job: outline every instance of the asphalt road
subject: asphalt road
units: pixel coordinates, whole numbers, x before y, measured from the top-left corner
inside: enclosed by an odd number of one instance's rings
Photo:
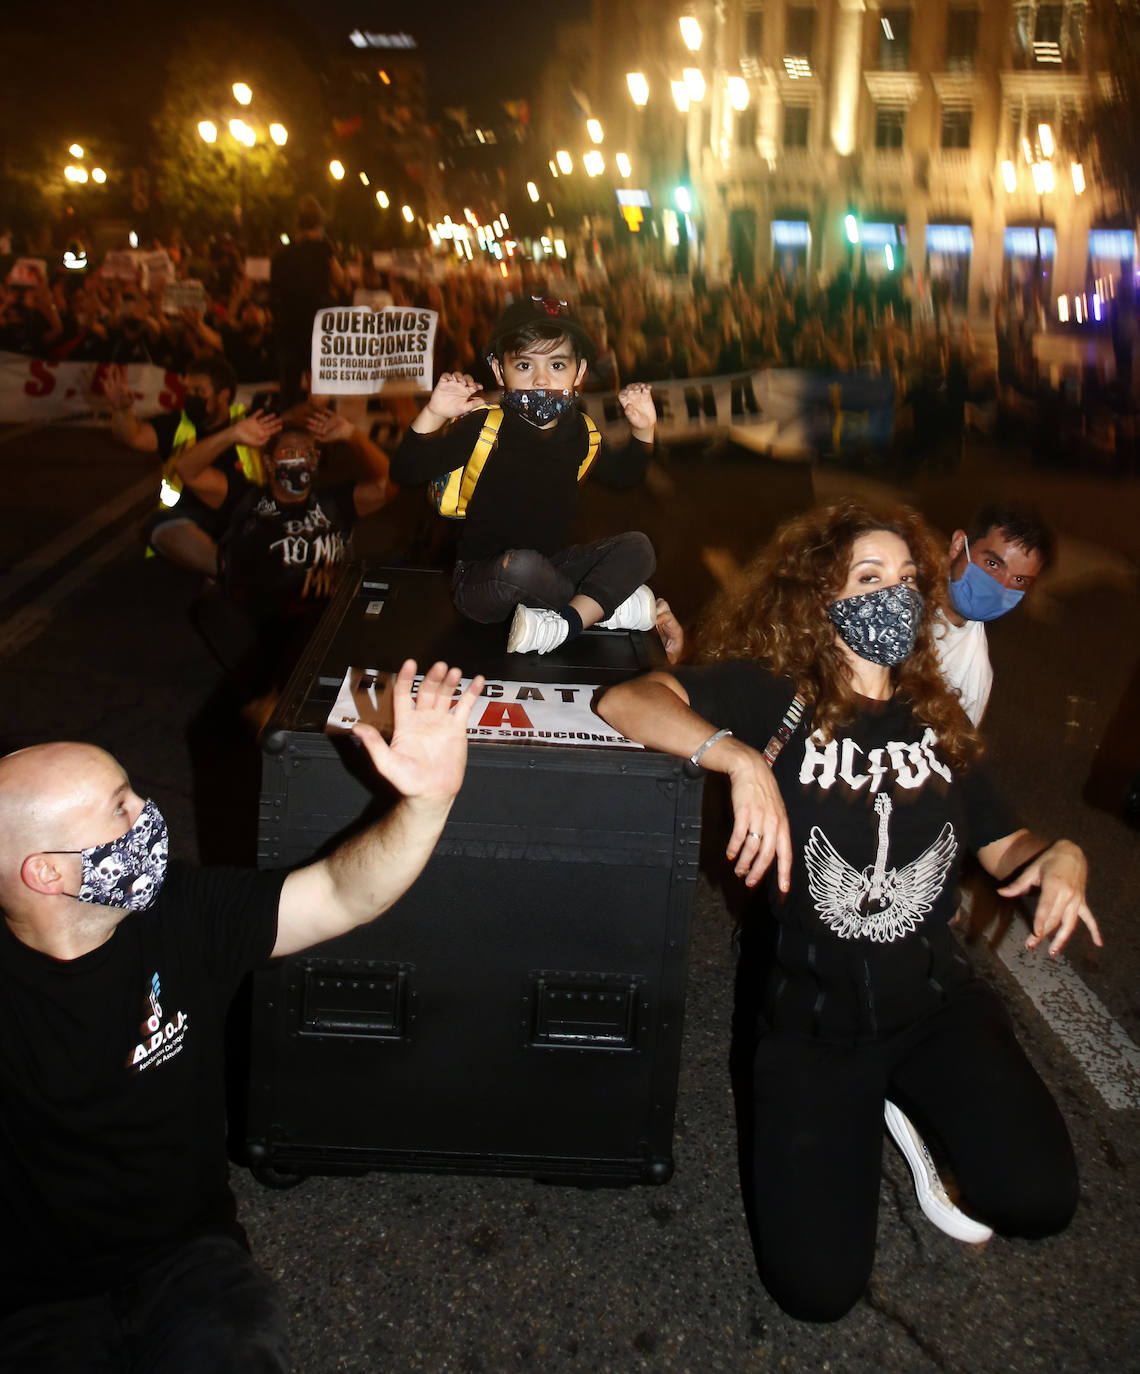
[[[688,619],[723,575],[789,511],[842,489],[891,484],[948,532],[983,498],[1006,493],[1036,499],[1062,533],[1060,564],[1023,609],[992,628],[997,683],[987,724],[993,768],[1031,826],[1080,840],[1092,862],[1092,901],[1107,943],[1102,955],[1078,938],[1068,964],[1073,981],[1036,991],[1015,958],[989,949],[1009,921],[1001,912],[973,941],[975,957],[1006,995],[1024,1043],[1057,1097],[1071,1129],[1082,1168],[1082,1205],[1066,1235],[1037,1244],[994,1240],[981,1249],[960,1245],[932,1228],[919,1213],[904,1163],[886,1146],[877,1261],[868,1295],[843,1322],[821,1329],[787,1320],[762,1290],[754,1271],[737,1185],[734,1118],[726,1068],[731,982],[730,917],[714,884],[700,884],[694,919],[673,1178],[665,1187],[589,1190],[520,1180],[392,1173],[308,1180],[292,1191],[267,1191],[237,1168],[233,1180],[256,1254],[289,1294],[297,1369],[304,1374],[401,1370],[458,1371],[798,1370],[1115,1371],[1140,1368],[1140,1203],[1140,1111],[1135,1047],[1140,1041],[1140,942],[1135,921],[1140,835],[1082,797],[1093,766],[1106,778],[1140,762],[1136,716],[1124,704],[1139,654],[1140,480],[1034,467],[1025,453],[972,441],[961,460],[908,472],[774,464],[736,454],[678,454],[656,471],[649,492],[589,496],[583,526],[645,527],[661,552],[657,586]],[[181,857],[241,858],[250,852],[256,793],[256,753],[219,698],[220,674],[185,619],[195,583],[142,553],[137,527],[148,508],[152,461],[114,448],[99,431],[64,428],[0,431],[0,672],[2,748],[63,736],[94,740],[122,758],[140,794],[156,796]],[[411,545],[422,509],[408,502],[360,534],[364,553],[396,555]],[[1016,916],[1002,951],[1018,941]]]

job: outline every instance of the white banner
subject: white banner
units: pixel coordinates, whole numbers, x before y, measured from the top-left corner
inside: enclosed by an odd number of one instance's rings
[[[572,747],[643,748],[621,735],[593,712],[591,704],[596,688],[592,685],[537,683],[521,680],[488,680],[468,722],[468,741],[481,743],[504,742]],[[329,734],[348,730],[361,721],[374,726],[390,739],[392,728],[392,672],[378,669],[349,667],[325,725]],[[457,692],[464,690],[472,679],[463,678]],[[415,689],[423,678],[415,678]]]
[[[314,389],[324,394],[377,395],[389,379],[410,380],[427,393],[433,389],[433,353],[438,312],[419,308],[390,306],[375,310],[364,307],[340,307],[323,309],[314,316],[311,362]]]
[[[50,422],[63,419],[89,419],[95,424],[108,413],[103,388],[109,365],[95,362],[49,362],[42,359],[4,353],[0,355],[0,423]],[[126,378],[135,398],[136,412],[144,417],[162,410],[181,409],[185,393],[180,376],[149,364],[131,364],[126,367]]]

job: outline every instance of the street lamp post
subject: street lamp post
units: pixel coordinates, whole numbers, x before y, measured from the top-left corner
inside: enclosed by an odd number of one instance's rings
[[[230,135],[238,146],[238,195],[234,210],[235,221],[238,227],[244,228],[245,208],[246,149],[254,147],[257,141],[255,128],[243,118],[236,117],[229,120],[227,126]],[[217,125],[212,119],[202,119],[196,126],[197,133],[205,143],[213,145],[217,142],[219,130]],[[288,140],[288,131],[284,125],[274,121],[268,127],[269,140],[278,148],[284,147]],[[231,87],[234,98],[243,108],[252,104],[253,92],[247,84],[238,82]]]

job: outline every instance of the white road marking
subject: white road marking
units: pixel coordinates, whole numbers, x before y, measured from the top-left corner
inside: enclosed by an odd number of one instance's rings
[[[1107,1009],[1060,954],[1052,960],[1044,949],[1028,952],[1017,938],[1008,936],[1000,941],[996,951],[1052,1030],[1059,1036],[1105,1102],[1113,1111],[1140,1107],[1140,1049],[1113,1019]]]
[[[56,581],[37,598],[5,621],[0,623],[0,658],[16,653],[37,637],[51,621],[54,610],[61,601],[88,580],[103,566],[138,543],[140,535],[137,526],[133,522],[116,537],[107,541],[85,560]]]
[[[0,577],[0,600],[7,598],[56,565],[72,551],[143,499],[149,492],[153,492],[157,501],[156,477],[152,474],[145,477],[65,531]]]

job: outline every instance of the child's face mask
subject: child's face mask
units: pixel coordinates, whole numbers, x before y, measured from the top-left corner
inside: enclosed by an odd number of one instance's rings
[[[503,389],[501,393],[501,404],[505,410],[518,415],[536,426],[545,426],[569,413],[574,408],[576,393],[573,389],[536,389]]]

